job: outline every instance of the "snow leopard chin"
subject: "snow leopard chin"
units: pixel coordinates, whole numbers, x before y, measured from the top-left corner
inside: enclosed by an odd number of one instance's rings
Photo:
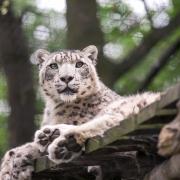
[[[66,103],[75,101],[77,97],[77,95],[76,94],[70,95],[65,94],[61,94],[60,97],[61,100]]]

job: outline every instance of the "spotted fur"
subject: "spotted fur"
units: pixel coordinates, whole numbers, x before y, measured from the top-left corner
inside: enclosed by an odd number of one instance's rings
[[[143,108],[160,98],[160,94],[147,93],[126,97],[120,96],[108,88],[100,81],[95,68],[97,56],[97,48],[94,46],[89,46],[82,50],[72,50],[74,51],[67,50],[51,53],[44,50],[38,50],[34,55],[36,63],[39,67],[39,82],[42,94],[45,101],[45,107],[43,119],[41,126],[43,127],[36,132],[34,142],[30,143],[28,149],[26,145],[18,148],[18,151],[14,150],[7,152],[1,167],[0,180],[25,180],[33,169],[32,166],[25,166],[25,172],[21,173],[21,166],[24,160],[25,154],[30,154],[31,160],[40,156],[41,153],[48,152],[50,159],[56,163],[68,162],[78,157],[84,149],[84,142],[89,138],[99,135],[103,136],[103,133],[110,128],[119,124],[124,118],[137,113]],[[20,157],[17,157],[17,151],[22,152]],[[17,161],[18,167],[14,166],[14,158],[15,157],[15,161]],[[17,172],[10,177],[11,172]]]

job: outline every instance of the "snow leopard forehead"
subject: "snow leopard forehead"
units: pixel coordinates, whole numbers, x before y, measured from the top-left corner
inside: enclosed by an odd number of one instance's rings
[[[34,54],[34,56],[35,64],[42,65],[43,63],[51,60],[52,61],[60,63],[66,63],[64,62],[72,63],[78,61],[76,60],[88,61],[92,63],[94,66],[96,63],[98,51],[96,47],[97,46],[91,45],[81,50],[62,50],[58,52],[55,52],[51,53],[45,50],[41,49],[37,50]]]
[[[64,51],[56,52],[52,53],[49,57],[51,59],[55,62],[58,63],[73,63],[79,60],[85,61],[84,60],[83,54],[80,51],[76,50],[62,50]]]

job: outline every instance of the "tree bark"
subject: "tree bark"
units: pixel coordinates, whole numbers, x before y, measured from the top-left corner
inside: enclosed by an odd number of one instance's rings
[[[180,39],[178,39],[175,43],[166,49],[161,56],[152,66],[150,70],[147,74],[145,78],[140,85],[139,89],[138,90],[138,91],[142,91],[146,89],[153,80],[157,75],[163,68],[171,59],[171,56],[175,54],[180,48]]]
[[[104,57],[103,52],[103,47],[105,43],[102,30],[101,29],[99,20],[97,16],[97,5],[96,0],[66,0],[67,8],[67,12],[66,16],[67,22],[67,48],[74,49],[81,49],[91,44],[95,45],[97,46],[99,51],[98,60],[98,64],[97,66],[98,72],[103,81],[106,85],[111,86],[113,85],[112,81],[113,71],[116,65],[115,65],[109,61],[108,60],[108,59]]]
[[[9,5],[7,14],[4,15],[0,14],[0,61],[6,76],[8,87],[8,98],[11,111],[10,114],[8,123],[9,129],[9,137],[10,147],[14,147],[22,144],[30,140],[31,140],[35,130],[34,119],[35,110],[34,103],[35,98],[32,78],[31,67],[29,63],[29,54],[26,40],[23,33],[20,20],[14,15],[12,10]],[[4,0],[0,0],[0,4],[1,6]]]

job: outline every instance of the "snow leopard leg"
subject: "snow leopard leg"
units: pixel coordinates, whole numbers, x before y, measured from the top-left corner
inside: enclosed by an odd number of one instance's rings
[[[0,169],[0,180],[30,180],[31,178],[31,174],[34,169],[33,168],[33,159],[35,159],[41,156],[40,152],[38,149],[37,145],[33,142],[32,143],[28,143],[22,146],[9,150],[5,155],[2,161],[2,163]]]

